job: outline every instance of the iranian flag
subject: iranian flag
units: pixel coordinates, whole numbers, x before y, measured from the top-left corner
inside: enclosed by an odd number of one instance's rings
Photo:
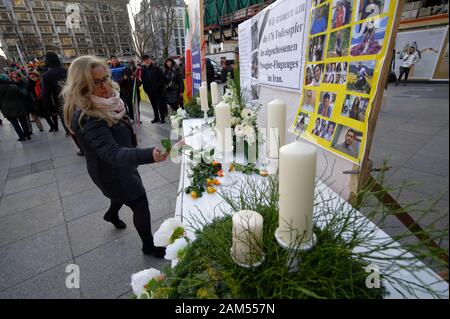
[[[187,98],[190,99],[192,98],[193,87],[192,76],[192,58],[191,39],[190,26],[189,13],[187,8],[185,8],[185,83],[185,90]]]

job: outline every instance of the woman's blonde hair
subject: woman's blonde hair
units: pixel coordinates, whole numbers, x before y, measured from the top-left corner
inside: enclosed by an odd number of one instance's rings
[[[108,113],[96,108],[91,102],[90,97],[94,91],[95,85],[91,73],[92,69],[100,66],[104,68],[111,78],[111,72],[106,63],[102,60],[94,56],[87,55],[76,58],[70,65],[66,82],[61,92],[64,102],[64,119],[66,125],[72,133],[74,133],[71,124],[72,118],[74,111],[78,109],[81,110],[81,114],[79,118],[79,123],[81,127],[81,121],[84,116],[89,116],[101,119],[107,122],[109,127],[119,122]],[[119,91],[119,85],[111,80],[111,84],[113,91]]]

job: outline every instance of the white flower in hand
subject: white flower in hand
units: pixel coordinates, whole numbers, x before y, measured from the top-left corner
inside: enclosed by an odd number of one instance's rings
[[[155,232],[154,237],[154,245],[160,247],[165,247],[171,244],[171,239],[174,234],[175,230],[180,229],[184,231],[185,227],[184,226],[178,218],[169,218],[163,222],[157,232]]]
[[[178,120],[176,119],[171,119],[171,124],[172,128],[176,129],[180,127],[180,124]]]
[[[178,258],[178,252],[183,249],[187,247],[188,243],[186,239],[183,237],[178,239],[172,244],[168,245],[166,249],[166,253],[164,257],[167,260],[173,260]]]
[[[156,269],[152,268],[149,269],[145,270],[144,270],[134,274],[131,277],[131,284],[133,292],[137,297],[138,298],[140,298],[142,294],[146,292],[146,289],[143,287],[146,285],[153,279],[161,275],[160,271]]]
[[[187,118],[188,116],[187,112],[184,109],[180,108],[177,111],[177,115],[183,119]]]

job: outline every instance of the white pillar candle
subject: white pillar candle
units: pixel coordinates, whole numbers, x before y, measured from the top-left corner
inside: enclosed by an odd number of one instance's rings
[[[233,225],[232,238],[232,244],[231,253],[234,260],[239,264],[251,266],[262,261],[263,257],[262,245],[263,235],[263,217],[258,213],[254,211],[244,210],[235,213],[232,218]]]
[[[313,231],[313,219],[315,182],[316,170],[317,150],[315,146],[297,141],[280,148],[279,171],[279,228],[277,234],[288,245],[298,243],[300,239],[302,244],[310,241]]]
[[[206,81],[203,81],[201,84],[201,86],[206,87],[208,87],[208,85]]]
[[[267,144],[267,157],[274,159],[279,158],[279,148],[285,144],[286,136],[286,103],[278,99],[268,103],[267,114],[267,137],[268,135]]]
[[[229,104],[221,102],[215,106],[216,131],[217,135],[217,141],[216,139],[217,148],[222,151],[226,150],[228,151],[232,146],[232,136],[230,137],[232,134],[231,125],[231,108]]]
[[[216,82],[212,82],[210,86],[211,90],[212,106],[217,105],[219,102],[219,95],[218,84]]]
[[[196,99],[197,105],[201,106],[201,101],[200,97],[197,97]]]
[[[208,112],[209,108],[208,101],[208,90],[206,86],[201,86],[199,89],[200,94],[201,106],[201,110],[204,112]]]

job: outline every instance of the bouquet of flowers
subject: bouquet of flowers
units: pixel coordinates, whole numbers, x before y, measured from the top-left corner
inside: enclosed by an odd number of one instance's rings
[[[234,149],[236,153],[237,143],[244,143],[244,148],[245,158],[248,159],[248,150],[250,146],[256,145],[263,140],[257,124],[257,115],[261,106],[259,104],[253,108],[248,108],[246,104],[247,99],[244,93],[240,91],[240,90],[236,83],[229,76],[227,83],[227,88],[222,100],[231,106],[231,125],[234,132],[233,143]],[[258,153],[258,149],[256,146],[256,150]]]
[[[170,116],[170,118],[172,129],[172,134],[176,135],[176,137],[181,136],[182,130],[182,124],[183,120],[189,118],[188,114],[187,113],[184,109],[180,108]]]
[[[171,261],[183,258],[190,242],[186,235],[185,227],[181,221],[177,218],[169,218],[163,222],[158,230],[154,233],[154,245],[160,247],[166,247],[166,253],[164,258]],[[131,275],[131,284],[134,295],[138,299],[154,299],[167,298],[169,290],[165,287],[166,283],[167,275],[154,268],[150,268]]]

